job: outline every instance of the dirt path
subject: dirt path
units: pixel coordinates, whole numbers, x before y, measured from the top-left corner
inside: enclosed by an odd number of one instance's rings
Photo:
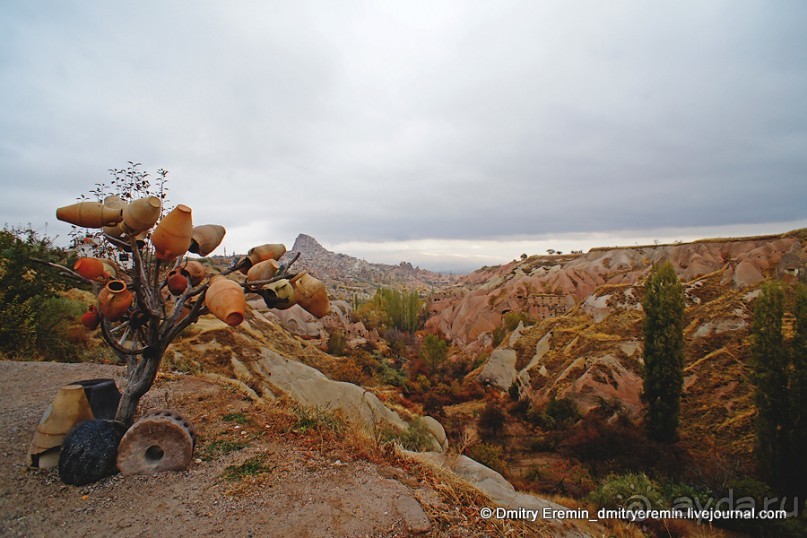
[[[434,491],[401,469],[360,460],[326,450],[318,450],[312,440],[289,434],[276,424],[266,424],[258,406],[225,385],[189,376],[162,377],[141,404],[141,411],[167,407],[181,411],[193,421],[201,437],[189,471],[151,476],[113,477],[82,487],[64,485],[55,471],[29,470],[25,465],[27,450],[37,423],[60,386],[81,379],[112,377],[120,379],[122,371],[119,367],[85,364],[29,363],[0,361],[0,536],[175,536],[402,536],[437,532],[421,506],[440,502]],[[242,463],[258,455],[264,463],[263,473],[233,481],[225,478],[227,467]],[[229,453],[211,455],[216,440],[219,446],[245,445]],[[249,419],[242,424],[221,419],[228,414]],[[466,535],[468,529],[457,529],[457,535]]]

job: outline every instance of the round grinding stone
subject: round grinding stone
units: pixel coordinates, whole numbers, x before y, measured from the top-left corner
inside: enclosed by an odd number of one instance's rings
[[[150,474],[168,471],[177,471],[186,469],[191,461],[193,449],[193,439],[189,429],[178,420],[173,417],[157,415],[144,417],[135,423],[124,435],[118,447],[117,466],[123,476],[139,474]]]
[[[164,409],[162,410],[154,411],[147,414],[142,418],[155,417],[165,417],[173,419],[185,428],[190,434],[193,440],[194,448],[197,438],[197,436],[192,422],[183,415],[175,411]]]

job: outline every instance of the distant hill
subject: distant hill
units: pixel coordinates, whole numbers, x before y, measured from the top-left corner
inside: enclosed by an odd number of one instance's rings
[[[454,283],[458,276],[434,272],[414,267],[410,263],[403,261],[398,265],[372,263],[348,255],[327,250],[314,238],[301,233],[296,239],[294,244],[282,260],[287,261],[297,253],[302,254],[294,266],[295,271],[305,269],[327,284],[336,298],[350,299],[355,294],[362,298],[372,295],[378,287],[383,286],[428,289],[446,286]]]

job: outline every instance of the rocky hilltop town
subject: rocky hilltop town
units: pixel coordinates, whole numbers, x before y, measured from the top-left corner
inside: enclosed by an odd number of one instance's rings
[[[374,263],[344,254],[332,252],[326,249],[314,238],[301,233],[283,259],[288,260],[297,253],[302,254],[295,265],[296,270],[306,269],[328,285],[333,296],[340,299],[351,300],[356,297],[361,300],[368,298],[381,286],[428,290],[449,285],[456,281],[458,277],[451,274],[437,273],[412,266],[409,262],[403,261],[398,265]]]

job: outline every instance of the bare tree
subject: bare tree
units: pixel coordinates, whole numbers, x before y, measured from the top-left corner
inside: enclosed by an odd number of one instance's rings
[[[165,171],[161,171],[160,196],[128,197],[129,202],[119,195],[108,195],[101,201],[85,201],[58,209],[56,217],[82,228],[104,228],[101,232],[85,234],[98,251],[108,254],[127,253],[132,257],[128,269],[108,258],[81,257],[72,269],[50,262],[35,260],[59,269],[63,275],[90,285],[99,299],[97,309],[92,308],[83,321],[89,327],[100,325],[103,337],[126,367],[126,382],[115,420],[131,425],[140,398],[151,388],[165,352],[173,340],[187,327],[207,313],[212,313],[230,325],[239,325],[243,320],[246,292],[259,294],[269,307],[287,308],[297,303],[314,315],[322,316],[329,310],[329,302],[323,284],[306,273],[291,273],[290,269],[299,254],[284,266],[276,261],[286,252],[283,245],[266,245],[256,247],[226,270],[217,272],[185,257],[187,250],[206,256],[219,245],[224,235],[224,228],[216,225],[191,226],[190,208],[180,205],[163,217]],[[135,163],[128,170],[113,172],[118,180],[123,175],[124,190],[148,194],[148,185]],[[136,205],[149,206],[151,213],[157,217],[152,222],[138,223],[132,214]],[[248,275],[245,281],[225,278],[238,271]],[[224,296],[234,299],[222,308]],[[99,184],[95,196],[106,194]],[[214,230],[212,239],[202,232]],[[170,225],[180,219],[179,227]]]

